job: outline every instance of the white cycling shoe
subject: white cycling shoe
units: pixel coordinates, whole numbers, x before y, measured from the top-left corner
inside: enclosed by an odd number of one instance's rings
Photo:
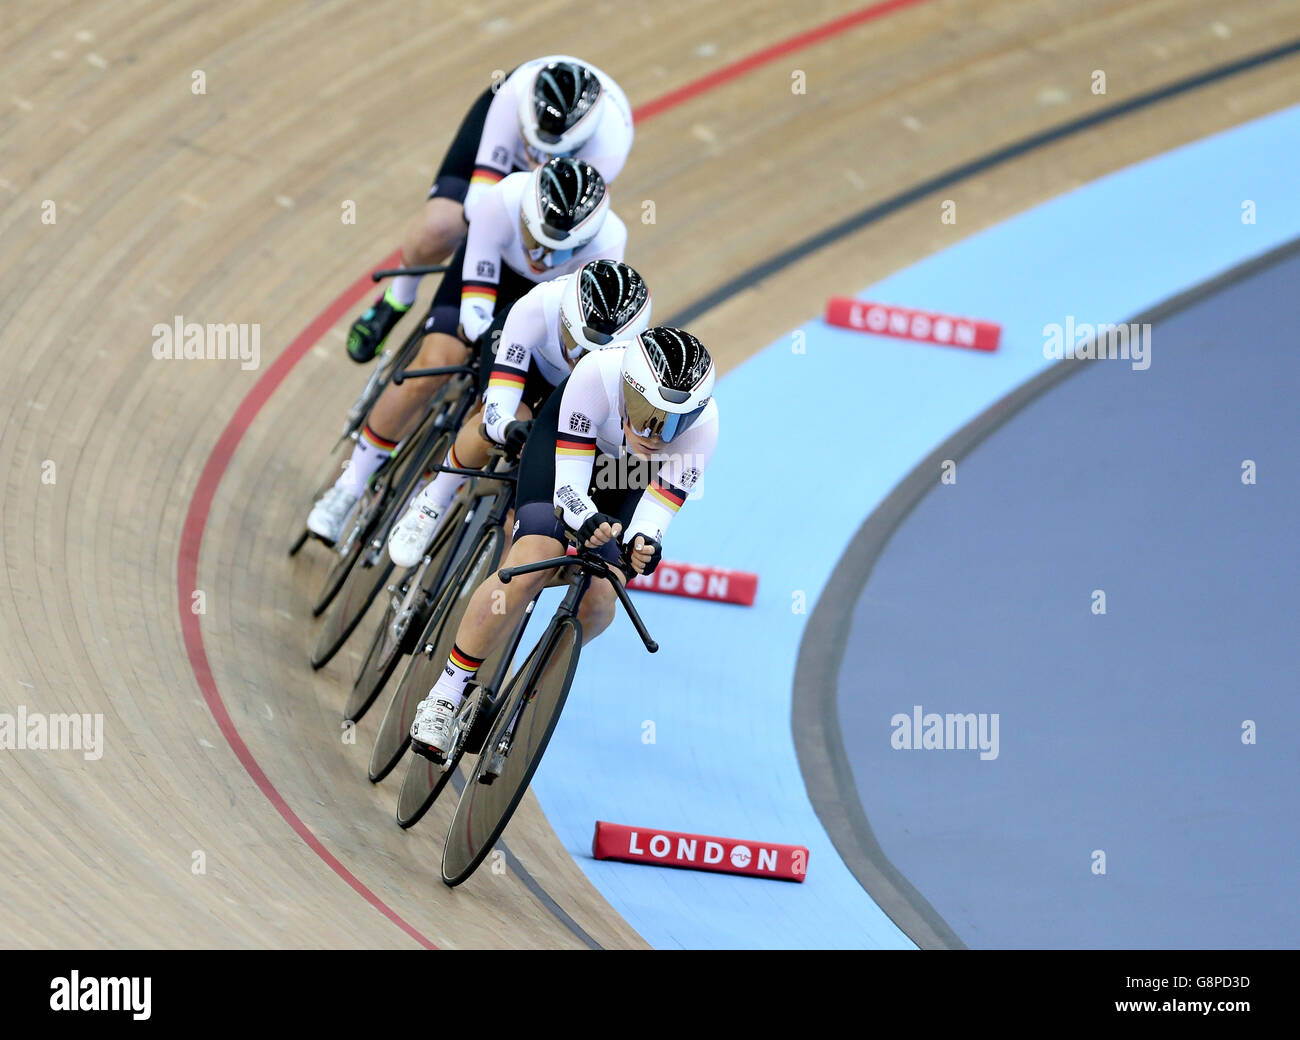
[[[432,543],[438,529],[440,520],[445,511],[429,503],[423,492],[412,503],[392,530],[388,540],[388,552],[394,564],[402,568],[411,568],[419,565]]]
[[[352,511],[361,498],[337,486],[332,486],[313,507],[307,519],[307,527],[309,531],[330,544],[337,542]]]
[[[448,701],[431,694],[417,705],[416,713],[410,732],[413,750],[424,757],[440,762],[444,760],[451,743],[452,724],[458,709]]]

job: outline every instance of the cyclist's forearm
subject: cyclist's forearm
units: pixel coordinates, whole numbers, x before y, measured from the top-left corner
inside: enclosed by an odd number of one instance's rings
[[[504,222],[504,210],[499,191],[491,190],[472,208],[466,208],[469,225],[462,271],[462,288],[460,308],[460,322],[469,340],[475,340],[490,326],[496,305],[502,250],[508,241],[509,224]]]
[[[498,444],[503,443],[505,427],[517,418],[525,384],[525,375],[516,369],[498,365],[493,367],[484,401],[484,421],[490,438]]]
[[[621,541],[628,542],[637,534],[648,536],[662,542],[665,531],[685,500],[687,493],[661,476],[650,483],[638,503]]]
[[[563,508],[565,525],[574,530],[578,530],[587,518],[596,512],[595,503],[586,493],[591,483],[595,452],[595,438],[567,437],[562,436],[557,439],[556,448],[554,504]]]

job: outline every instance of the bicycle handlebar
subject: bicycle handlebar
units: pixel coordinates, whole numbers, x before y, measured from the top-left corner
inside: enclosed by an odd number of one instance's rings
[[[475,369],[468,365],[457,365],[453,366],[443,366],[425,369],[405,369],[395,372],[392,378],[393,383],[399,385],[409,378],[417,378],[459,374],[471,372]]]
[[[382,269],[371,272],[372,281],[377,282],[390,277],[405,275],[419,276],[431,274],[445,273],[449,268],[445,265],[419,265],[415,266],[393,269]]]
[[[648,652],[656,653],[660,647],[650,634],[629,596],[624,584],[612,572],[612,568],[604,558],[598,555],[598,549],[581,548],[575,556],[568,555],[499,570],[498,578],[506,585],[516,576],[563,566],[578,566],[594,577],[602,577],[610,582]],[[572,541],[571,532],[565,531]]]

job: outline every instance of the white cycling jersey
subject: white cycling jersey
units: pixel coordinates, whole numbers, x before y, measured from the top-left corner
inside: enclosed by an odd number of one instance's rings
[[[485,189],[517,170],[528,170],[537,164],[537,157],[530,157],[520,128],[519,111],[520,96],[538,66],[555,61],[576,61],[586,65],[596,73],[602,84],[601,111],[596,129],[589,139],[571,155],[594,166],[608,185],[615,179],[626,162],[634,137],[631,107],[623,91],[613,79],[590,63],[564,55],[552,55],[527,62],[510,74],[499,87],[489,107],[476,156],[475,167],[466,201],[466,207]]]
[[[534,267],[524,248],[519,204],[532,183],[532,173],[522,172],[508,177],[482,194],[465,210],[469,223],[462,274],[460,322],[469,340],[477,339],[491,325],[503,263],[525,279],[538,283],[551,281],[576,271],[591,260],[605,258],[622,261],[627,240],[627,226],[612,210],[607,212],[599,232],[590,242],[575,251],[568,260],[554,266]]]
[[[485,397],[484,420],[489,436],[498,443],[503,442],[505,426],[516,418],[530,364],[535,363],[543,376],[552,386],[557,386],[569,375],[581,352],[569,360],[560,333],[561,302],[568,283],[579,275],[575,273],[537,286],[513,304],[503,326]]]
[[[597,508],[589,494],[598,452],[617,460],[627,456],[622,415],[622,365],[626,342],[586,353],[576,365],[563,390],[556,441],[554,504],[563,507],[565,524],[576,531]],[[638,534],[652,536],[662,543],[665,530],[691,490],[696,487],[713,454],[718,434],[718,411],[715,399],[709,401],[699,419],[655,457],[659,469],[642,494],[622,539],[626,543]]]

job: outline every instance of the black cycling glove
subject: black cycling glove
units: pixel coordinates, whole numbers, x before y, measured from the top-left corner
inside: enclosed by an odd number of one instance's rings
[[[611,528],[620,523],[617,517],[597,512],[588,517],[578,530],[579,546],[586,546],[588,540],[602,523],[610,524]]]
[[[521,455],[534,420],[514,420],[506,424],[502,432],[502,443],[510,457],[517,458]]]
[[[637,573],[632,565],[631,558],[638,537],[653,548],[650,558],[641,574],[647,576],[652,574],[663,557],[661,543],[656,539],[648,535],[633,533],[622,546],[622,557],[625,571],[631,576]]]

